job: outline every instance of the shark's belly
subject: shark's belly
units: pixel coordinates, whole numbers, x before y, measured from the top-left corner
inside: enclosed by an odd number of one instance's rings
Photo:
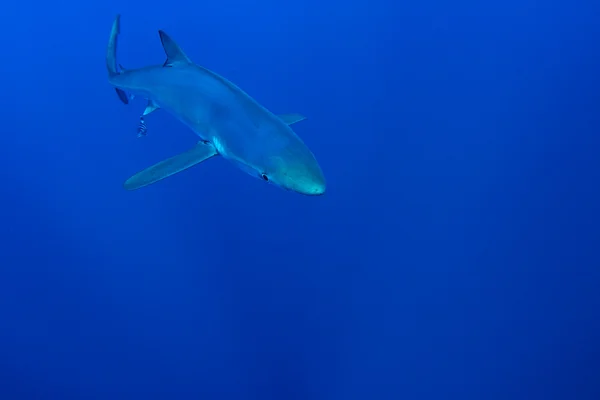
[[[244,140],[244,136],[241,132],[254,130],[260,123],[246,100],[221,82],[210,75],[199,73],[196,69],[184,70],[172,69],[175,71],[166,71],[169,78],[162,81],[161,85],[157,86],[152,96],[157,105],[170,113],[176,118],[189,127],[202,139],[211,141],[215,139],[226,142]]]
[[[166,90],[154,99],[157,105],[174,116],[177,119],[186,125],[203,139],[208,140],[215,119],[221,111],[222,103],[218,99],[212,98],[201,92],[193,93],[187,87],[184,95],[178,88],[174,88],[170,91]]]

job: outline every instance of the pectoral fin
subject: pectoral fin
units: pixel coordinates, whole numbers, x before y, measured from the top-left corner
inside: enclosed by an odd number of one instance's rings
[[[149,185],[181,171],[185,170],[210,158],[218,154],[213,144],[203,142],[199,142],[196,146],[187,151],[157,163],[139,172],[128,179],[124,184],[124,188],[128,190],[134,190]]]
[[[119,98],[124,104],[128,104],[129,103],[129,99],[127,95],[123,90],[116,88],[115,89],[115,90]]]

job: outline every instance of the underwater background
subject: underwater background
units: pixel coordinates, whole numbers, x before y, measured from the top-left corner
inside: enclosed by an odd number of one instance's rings
[[[589,1],[317,1],[90,1],[10,1],[2,4],[0,172],[0,399],[600,399],[600,23],[600,3]],[[104,58],[112,20],[122,14],[118,61],[129,68],[161,63],[166,59],[156,30],[165,29],[193,60],[234,82],[274,113],[301,113],[308,118],[292,127],[316,155],[327,179],[327,192],[321,197],[304,197],[254,179],[222,159],[214,159],[138,191],[124,191],[123,181],[138,170],[191,147],[198,138],[187,128],[161,109],[147,117],[148,137],[136,138],[137,123],[146,102],[137,98],[125,107],[108,82]]]

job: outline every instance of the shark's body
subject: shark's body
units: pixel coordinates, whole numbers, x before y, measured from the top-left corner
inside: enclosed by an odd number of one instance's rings
[[[308,195],[322,195],[325,190],[325,179],[313,154],[288,125],[304,118],[295,114],[276,116],[231,82],[207,69],[192,63],[175,42],[161,30],[159,32],[167,57],[165,64],[117,72],[116,56],[117,38],[120,27],[120,19],[118,15],[114,22],[107,51],[107,65],[110,83],[116,88],[120,98],[127,103],[126,92],[149,100],[145,115],[159,108],[167,111],[190,128],[202,139],[195,147],[184,153],[163,161],[136,174],[125,183],[126,189],[136,189],[157,181],[201,162],[216,155],[220,155],[234,163],[246,172],[284,188]]]

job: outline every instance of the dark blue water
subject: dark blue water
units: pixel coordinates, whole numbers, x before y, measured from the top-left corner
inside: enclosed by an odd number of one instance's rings
[[[75,2],[12,2],[2,5],[0,141],[0,399],[551,399],[600,399],[600,158],[600,6],[592,2],[368,1]],[[146,118],[149,136],[136,139],[137,120],[146,103],[140,99],[125,107],[108,84],[103,56],[115,14],[123,14],[119,61],[129,68],[164,62],[157,29],[168,31],[194,61],[230,79],[275,113],[298,112],[309,118],[293,127],[315,153],[327,177],[328,191],[324,197],[310,198],[283,191],[245,174],[218,158],[136,192],[122,190],[123,181],[141,168],[189,148],[197,140],[191,131],[160,109]]]

